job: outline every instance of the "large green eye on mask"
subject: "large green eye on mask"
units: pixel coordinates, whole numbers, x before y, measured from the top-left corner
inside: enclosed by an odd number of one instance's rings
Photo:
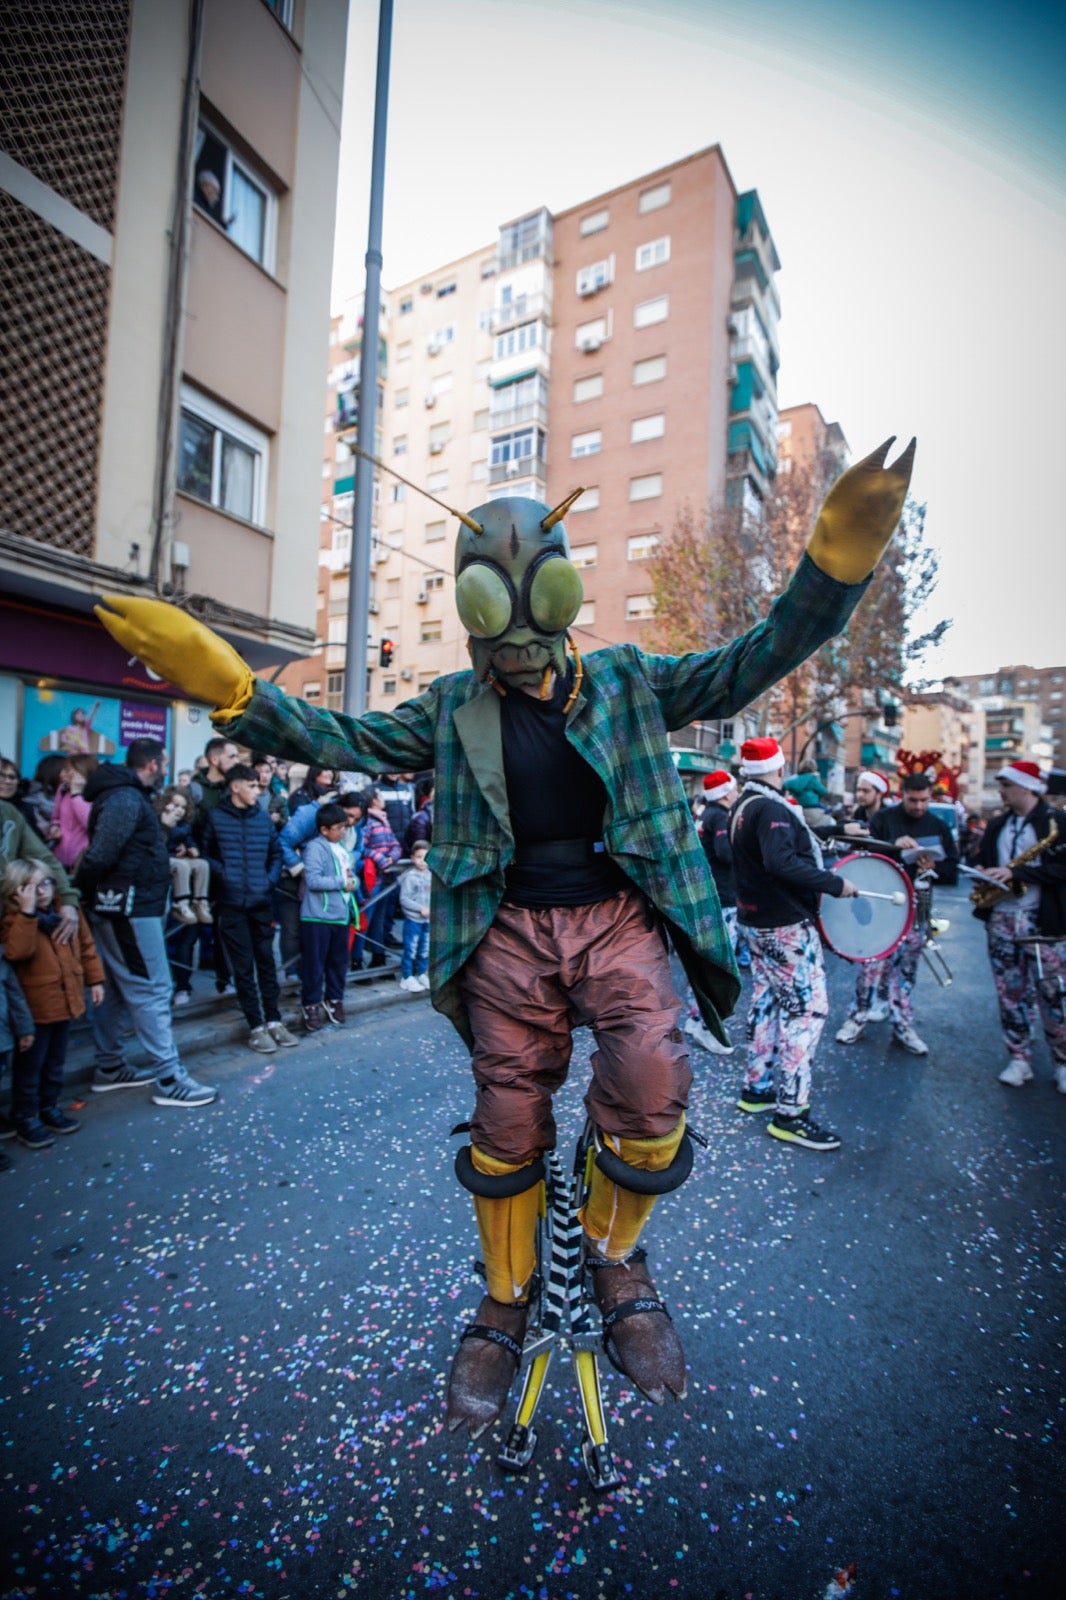
[[[583,589],[579,572],[569,560],[560,557],[544,561],[536,570],[529,588],[528,605],[530,619],[536,628],[550,634],[562,632],[572,624],[583,602]]]
[[[511,622],[513,611],[513,598],[511,590],[500,573],[485,565],[474,562],[460,573],[456,583],[455,601],[459,616],[466,630],[476,638],[495,638],[504,632]]]

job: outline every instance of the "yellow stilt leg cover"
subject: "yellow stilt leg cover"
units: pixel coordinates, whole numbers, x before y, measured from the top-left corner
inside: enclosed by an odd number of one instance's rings
[[[620,1261],[635,1248],[643,1227],[658,1197],[634,1193],[620,1188],[594,1165],[590,1179],[589,1198],[578,1215],[585,1232],[596,1244],[604,1257]],[[626,1163],[641,1170],[657,1172],[669,1168],[677,1153],[685,1128],[685,1118],[683,1114],[674,1130],[663,1136],[642,1139],[602,1136],[603,1141]]]
[[[539,1183],[517,1195],[503,1198],[473,1196],[489,1296],[505,1304],[525,1299],[535,1266],[535,1236],[543,1185]],[[495,1159],[471,1144],[471,1160],[476,1171],[489,1176],[510,1175],[529,1163],[511,1164]]]

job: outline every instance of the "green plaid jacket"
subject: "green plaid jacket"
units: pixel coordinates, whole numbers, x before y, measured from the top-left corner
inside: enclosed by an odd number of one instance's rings
[[[566,737],[602,778],[608,795],[603,837],[610,856],[662,914],[707,1024],[721,1037],[721,1018],[730,1014],[739,993],[739,983],[714,884],[670,752],[667,734],[692,722],[733,716],[845,626],[866,585],[846,585],[826,576],[805,554],[793,579],[762,621],[727,647],[675,657],[648,654],[631,645],[613,645],[589,654],[581,692],[567,718]],[[514,853],[503,768],[499,696],[467,670],[444,676],[392,712],[369,712],[357,719],[319,709],[261,681],[245,714],[218,730],[244,745],[315,765],[375,773],[435,769],[435,816],[429,863],[434,876],[430,950],[433,1004],[449,1016],[469,1046],[473,1038],[460,991],[460,971],[492,923],[504,892],[504,873]]]

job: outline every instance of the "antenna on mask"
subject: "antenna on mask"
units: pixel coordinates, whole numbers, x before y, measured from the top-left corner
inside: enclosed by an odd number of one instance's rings
[[[381,470],[389,474],[459,520],[476,534],[481,535],[484,531],[483,527],[472,518],[448,505],[383,462],[373,454],[363,449],[353,442],[348,445],[353,453],[360,456]]]

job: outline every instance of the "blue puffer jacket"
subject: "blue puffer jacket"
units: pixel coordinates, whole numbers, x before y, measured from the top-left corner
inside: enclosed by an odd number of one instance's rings
[[[13,968],[5,961],[2,949],[0,949],[0,1057],[13,1050],[19,1038],[35,1035],[36,1030],[35,1024]]]
[[[270,904],[273,890],[281,875],[283,860],[277,832],[270,818],[258,805],[242,810],[227,795],[207,817],[203,832],[203,852],[211,867],[211,899],[225,906],[247,909],[259,908]]]
[[[303,849],[309,841],[318,835],[317,819],[321,808],[318,802],[311,802],[297,808],[290,816],[279,836],[285,866],[291,868],[300,864]],[[344,842],[349,851],[357,876],[363,860],[363,837],[366,824],[361,820],[354,828],[346,831]]]

